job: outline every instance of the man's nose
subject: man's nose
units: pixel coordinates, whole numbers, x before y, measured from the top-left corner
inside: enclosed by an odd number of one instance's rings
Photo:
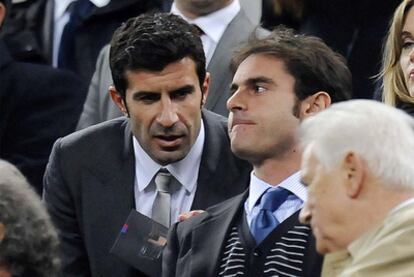
[[[246,109],[244,100],[241,89],[239,87],[227,101],[227,110],[228,108],[229,112],[232,112],[236,110],[242,110]]]
[[[164,127],[170,127],[174,125],[179,119],[178,115],[173,102],[172,102],[170,98],[164,97],[161,101],[161,110],[157,118],[157,122],[163,126]]]
[[[305,224],[310,224],[311,216],[310,210],[309,209],[308,204],[306,201],[305,204],[301,210],[299,215],[299,219],[300,223]]]

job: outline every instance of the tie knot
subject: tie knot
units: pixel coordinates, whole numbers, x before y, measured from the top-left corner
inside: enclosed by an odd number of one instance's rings
[[[281,187],[277,187],[276,189],[272,189],[267,191],[263,194],[259,205],[260,209],[268,210],[272,212],[276,211],[286,200],[289,195],[290,195],[290,191],[285,189]]]
[[[171,180],[172,175],[171,174],[167,169],[161,168],[157,173],[155,177],[155,182],[157,190],[161,192],[165,192],[169,193],[170,191],[169,185]]]

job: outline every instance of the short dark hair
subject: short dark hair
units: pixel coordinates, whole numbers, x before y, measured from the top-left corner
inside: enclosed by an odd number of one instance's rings
[[[352,77],[343,57],[331,49],[320,39],[316,37],[296,34],[293,30],[283,27],[278,27],[271,34],[263,38],[253,37],[244,44],[236,53],[233,59],[232,66],[233,72],[249,56],[255,54],[263,54],[272,56],[283,61],[287,71],[295,78],[295,93],[297,98],[301,101],[319,91],[324,91],[329,94],[333,102],[348,100],[352,94]]]
[[[188,23],[178,16],[166,13],[158,13],[154,14],[143,14],[137,17],[130,19],[116,30],[111,40],[110,57],[110,64],[114,85],[125,101],[125,92],[128,86],[125,74],[127,70],[139,70],[160,71],[169,64],[178,61],[183,58],[189,57],[195,62],[197,73],[201,87],[204,81],[206,73],[205,64],[205,56],[202,44],[196,28]]]
[[[0,221],[6,228],[5,236],[0,242],[0,265],[5,266],[12,276],[31,276],[35,277],[54,276],[58,274],[59,267],[58,236],[46,210],[42,203],[40,198],[16,167],[4,160],[0,160]]]

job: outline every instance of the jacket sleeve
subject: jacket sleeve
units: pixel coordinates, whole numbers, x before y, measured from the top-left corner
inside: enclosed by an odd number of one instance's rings
[[[43,200],[58,231],[61,247],[61,252],[62,272],[60,276],[70,277],[90,276],[89,262],[85,246],[81,234],[81,228],[78,223],[77,214],[75,207],[76,198],[73,191],[67,181],[65,173],[65,169],[62,165],[64,159],[61,158],[62,154],[61,139],[58,139],[54,145],[52,151],[46,170],[44,178],[44,183]]]
[[[177,234],[177,229],[178,223],[176,223],[170,228],[167,241],[167,245],[165,249],[164,248],[162,263],[162,276],[165,277],[171,277],[175,276],[177,262],[179,249],[179,244]]]
[[[96,68],[92,78],[82,112],[76,128],[78,130],[97,124],[106,120],[105,118],[102,118],[100,109],[101,97],[108,97],[108,87],[104,89],[101,85],[103,81],[101,77],[106,77],[104,73],[108,69],[104,68],[109,65],[106,59],[109,59],[109,47],[107,46],[102,49],[98,57],[96,64]]]

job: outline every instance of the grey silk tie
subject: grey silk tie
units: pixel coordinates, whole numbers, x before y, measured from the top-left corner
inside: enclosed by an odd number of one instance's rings
[[[152,211],[152,219],[165,226],[170,227],[171,196],[170,191],[170,183],[172,176],[168,170],[162,168],[158,172],[155,177],[155,183],[157,192],[155,200],[153,204]]]

